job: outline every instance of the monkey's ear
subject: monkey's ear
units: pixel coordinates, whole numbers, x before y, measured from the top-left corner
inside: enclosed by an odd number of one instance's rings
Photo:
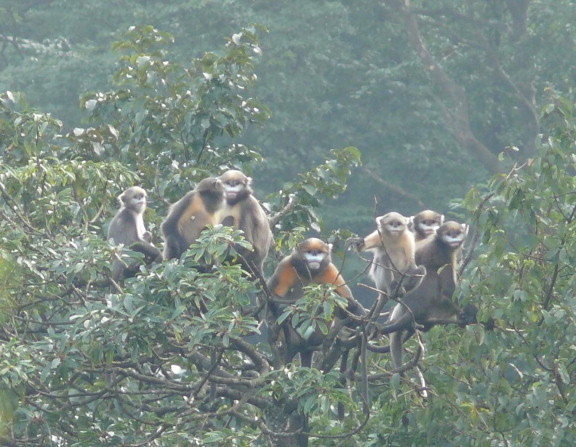
[[[329,243],[327,244],[329,253],[331,253],[333,246],[333,244],[331,243]]]
[[[253,180],[252,177],[247,177],[246,185],[247,183],[247,185],[251,185]]]
[[[441,215],[440,216],[440,225],[442,225],[444,223],[445,217],[443,214]]]
[[[120,203],[121,204],[126,203],[128,200],[128,198],[126,194],[125,193],[121,193],[117,198]]]
[[[462,224],[463,230],[464,235],[467,236],[468,234],[469,229],[469,225],[467,224]]]
[[[410,231],[414,232],[415,231],[414,216],[411,216],[407,218],[407,227]]]

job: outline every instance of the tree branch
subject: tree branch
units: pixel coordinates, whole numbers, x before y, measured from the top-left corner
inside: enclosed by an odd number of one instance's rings
[[[411,9],[410,0],[396,0],[388,3],[403,15],[409,40],[414,47],[426,70],[430,75],[435,84],[451,102],[450,106],[446,100],[439,100],[443,106],[446,124],[448,128],[459,143],[464,147],[492,173],[497,173],[500,169],[500,164],[496,155],[491,152],[486,146],[477,139],[470,125],[468,111],[467,97],[463,88],[455,82],[437,62],[428,49],[421,34],[418,23]]]

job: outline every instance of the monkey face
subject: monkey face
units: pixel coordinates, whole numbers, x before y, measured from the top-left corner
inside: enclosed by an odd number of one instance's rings
[[[147,194],[145,190],[139,187],[131,187],[125,191],[119,198],[122,205],[138,213],[143,212],[146,206],[147,198]]]
[[[317,272],[323,268],[327,264],[331,262],[330,255],[331,246],[319,239],[314,238],[310,238],[300,244],[297,249],[297,254],[304,262],[307,270],[311,272]]]
[[[461,246],[465,239],[467,235],[468,231],[468,226],[465,224],[460,224],[453,221],[449,221],[442,225],[438,230],[438,234],[443,242],[452,248],[455,249]]]
[[[440,226],[440,222],[436,220],[432,219],[425,219],[420,221],[417,225],[417,230],[422,234],[428,236],[434,234]]]
[[[319,270],[322,263],[326,258],[326,253],[314,251],[310,251],[303,254],[303,256],[308,266],[311,271]]]
[[[237,180],[232,180],[223,183],[225,194],[227,199],[235,199],[241,192],[245,188],[245,184],[241,181]]]
[[[377,219],[377,224],[381,232],[397,236],[402,234],[408,229],[409,219],[399,213],[395,212],[391,212],[382,216]]]
[[[248,188],[251,182],[251,178],[247,176],[240,171],[236,170],[228,170],[218,178],[222,181],[226,198],[230,202],[235,202],[236,200],[251,194],[251,190]]]
[[[442,224],[444,220],[444,216],[434,211],[428,210],[424,210],[419,213],[413,218],[416,231],[422,236],[427,237],[435,233]]]

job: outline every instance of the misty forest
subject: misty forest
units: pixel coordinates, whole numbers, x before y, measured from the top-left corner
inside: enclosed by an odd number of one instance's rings
[[[358,446],[532,447],[576,445],[576,24],[576,4],[570,0],[319,0],[315,1],[225,0],[0,0],[0,444],[7,446]],[[430,235],[418,239],[418,214],[429,209],[443,216]],[[240,199],[239,187],[253,195]]]

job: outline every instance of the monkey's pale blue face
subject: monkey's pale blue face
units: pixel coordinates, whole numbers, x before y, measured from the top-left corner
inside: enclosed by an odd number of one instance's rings
[[[323,252],[313,251],[304,253],[304,258],[306,262],[309,269],[312,270],[318,270],[320,267],[322,262],[327,256],[327,254]]]
[[[427,236],[429,236],[435,233],[440,226],[440,223],[434,220],[422,220],[418,225],[419,231]]]
[[[400,235],[406,231],[409,223],[409,219],[404,216],[400,214],[395,212],[391,212],[383,216],[378,219],[378,225],[380,228],[380,230],[394,236]]]
[[[467,226],[463,226],[459,228],[453,228],[447,231],[443,232],[441,236],[443,241],[448,245],[453,248],[457,248],[463,243],[467,233]]]
[[[225,194],[227,199],[235,199],[240,192],[244,189],[244,184],[242,183],[238,183],[227,182],[223,183]]]
[[[146,191],[142,188],[138,187],[131,187],[118,197],[121,205],[135,212],[139,213],[143,212],[146,207],[147,197]]]
[[[146,195],[141,193],[138,193],[134,195],[129,199],[129,207],[137,212],[141,212],[146,206]]]

